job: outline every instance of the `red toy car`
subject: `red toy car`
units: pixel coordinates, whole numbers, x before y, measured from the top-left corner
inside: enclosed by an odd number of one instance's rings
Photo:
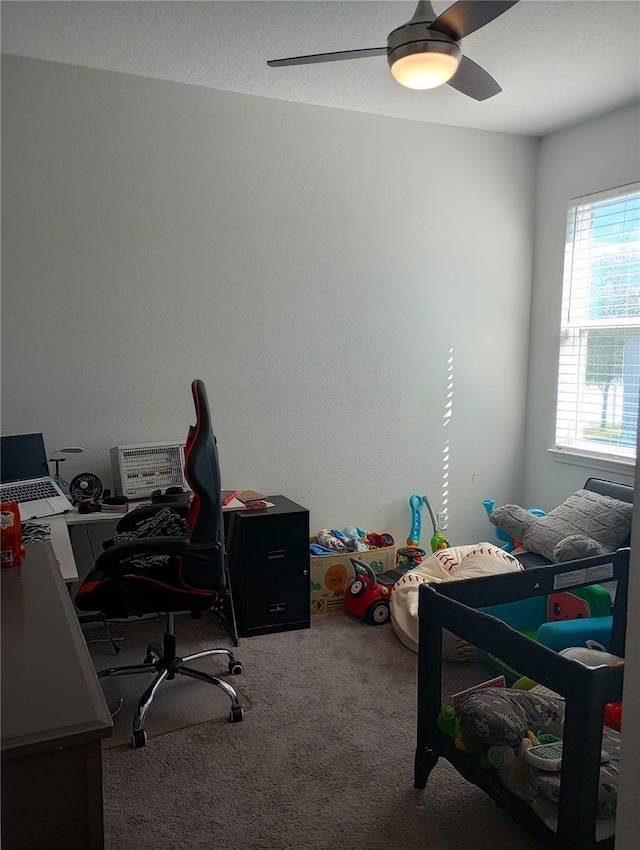
[[[370,624],[381,624],[386,623],[390,616],[389,602],[393,586],[403,573],[393,569],[376,575],[371,566],[355,558],[350,558],[355,571],[355,578],[347,589],[345,596],[345,611],[359,618],[365,618]]]

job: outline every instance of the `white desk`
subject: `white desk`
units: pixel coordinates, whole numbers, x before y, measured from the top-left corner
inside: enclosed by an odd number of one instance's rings
[[[72,584],[80,579],[69,532],[69,526],[84,525],[108,521],[116,522],[125,514],[118,512],[99,512],[88,514],[79,514],[76,507],[65,513],[29,521],[35,524],[50,526],[50,538],[49,542],[63,579],[66,584]],[[41,542],[30,544],[26,544],[28,552],[31,546],[40,546]]]
[[[50,527],[50,542],[54,557],[60,570],[64,582],[68,584],[78,581],[78,573],[74,555],[68,531],[66,518],[70,514],[61,514],[30,521],[32,522]],[[27,553],[32,546],[42,546],[41,542],[26,545]]]
[[[91,513],[80,514],[76,506],[64,515],[67,526],[71,526],[81,524],[90,524],[101,523],[112,521],[116,522],[128,513],[142,506],[152,503],[148,501],[130,502],[128,511],[99,511]],[[222,507],[223,512],[246,509],[244,504],[237,499],[233,499],[229,504]]]
[[[72,508],[69,512],[31,521],[50,526],[51,532],[50,542],[56,560],[65,583],[70,584],[79,581],[79,575],[69,533],[70,528],[79,525],[92,525],[109,522],[117,523],[126,513],[118,511],[102,511],[91,513],[79,513],[77,508]],[[235,499],[227,505],[223,506],[223,511],[243,510],[244,506],[239,500]],[[129,507],[131,511],[149,502],[132,502]],[[36,543],[27,545],[41,545]]]
[[[77,507],[72,508],[72,510],[63,515],[67,526],[84,525],[91,525],[110,521],[117,522],[129,512],[139,507],[143,504],[149,503],[131,503],[128,511],[101,511],[90,513],[79,513]]]

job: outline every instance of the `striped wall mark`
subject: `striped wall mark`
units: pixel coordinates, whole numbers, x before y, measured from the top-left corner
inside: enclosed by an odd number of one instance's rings
[[[437,514],[438,524],[441,531],[446,530],[448,523],[449,479],[450,455],[450,446],[449,439],[445,438],[442,454],[441,505],[441,511]],[[454,351],[452,347],[448,352],[447,359],[447,372],[445,402],[443,420],[443,426],[445,429],[451,420],[453,412],[453,381]]]

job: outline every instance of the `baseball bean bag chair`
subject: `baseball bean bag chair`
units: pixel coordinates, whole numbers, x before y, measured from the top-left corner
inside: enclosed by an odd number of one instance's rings
[[[435,552],[399,579],[394,586],[390,601],[391,620],[395,633],[402,643],[414,652],[418,652],[418,589],[421,584],[460,580],[523,570],[522,566],[518,560],[498,547],[488,543],[479,543],[471,545],[455,547]],[[476,649],[450,632],[443,631],[443,656],[444,660],[466,661],[476,658]]]

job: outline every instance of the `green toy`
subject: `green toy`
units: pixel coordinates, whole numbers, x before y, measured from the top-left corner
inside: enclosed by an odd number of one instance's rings
[[[434,552],[449,548],[449,542],[443,533],[444,529],[437,520],[435,513],[428,497],[424,495],[422,498],[425,506],[426,506],[431,519],[433,530],[433,535],[430,542],[432,552]]]
[[[487,758],[487,748],[478,740],[467,733],[461,727],[460,721],[456,714],[452,706],[444,706],[441,710],[437,718],[437,725],[441,732],[452,739],[455,747],[461,752],[465,753],[474,758],[479,765],[486,769],[490,769],[491,766]]]

